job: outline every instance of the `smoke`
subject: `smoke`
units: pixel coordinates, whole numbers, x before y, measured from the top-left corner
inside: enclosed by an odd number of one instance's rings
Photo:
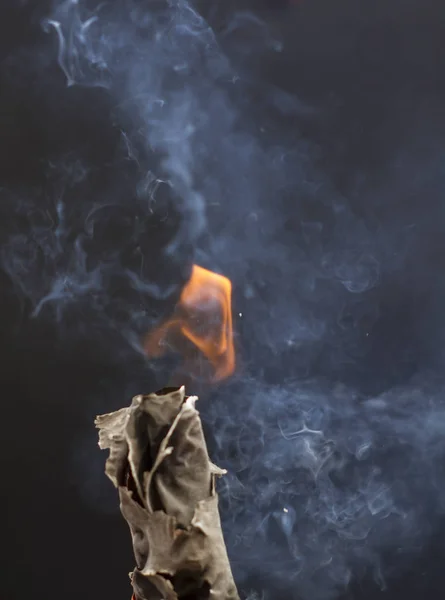
[[[372,398],[365,398],[343,386],[321,385],[319,381],[282,386],[265,386],[254,380],[235,387],[228,411],[227,402],[214,403],[209,409],[218,460],[229,470],[221,492],[226,535],[238,581],[245,585],[253,581],[269,597],[334,598],[353,580],[370,569],[378,586],[385,589],[387,574],[393,576],[413,560],[433,531],[444,508],[443,465],[444,404],[441,387],[412,384],[409,388],[398,388]]]
[[[441,60],[420,34],[419,13],[405,13],[396,35],[385,3],[363,15],[344,2],[343,10],[315,2],[279,14],[225,9],[217,2],[200,6],[182,0],[98,3],[69,0],[33,17],[35,37],[25,41],[1,63],[12,118],[2,125],[4,147],[9,147],[2,165],[2,265],[35,319],[53,318],[60,334],[102,339],[110,329],[139,351],[139,336],[173,305],[194,261],[232,278],[240,360],[236,381],[201,400],[214,460],[230,470],[221,490],[223,518],[229,551],[239,584],[265,598],[334,598],[370,570],[380,588],[392,574],[407,568],[442,522],[444,501],[442,481],[444,413],[440,372],[443,354],[441,257],[443,252],[442,88],[432,89],[443,73]],[[97,486],[102,466],[88,465],[88,487],[80,492],[103,507],[105,494]],[[121,405],[108,381],[99,413]],[[426,63],[430,87],[425,91],[408,82],[423,80]],[[31,152],[23,152],[22,131],[28,134]],[[140,391],[132,372],[132,394]],[[24,105],[15,107],[17,89]]]
[[[79,305],[93,313],[94,322],[125,332],[131,344],[137,346],[137,336],[154,321],[149,313],[150,301],[164,302],[176,295],[190,270],[192,249],[205,224],[204,200],[195,180],[195,162],[206,148],[198,149],[196,140],[202,128],[208,131],[226,92],[217,90],[220,82],[232,75],[210,27],[187,2],[129,2],[95,5],[69,0],[60,4],[40,23],[47,37],[30,68],[32,77],[40,76],[43,85],[33,112],[39,112],[53,138],[46,156],[40,157],[36,169],[41,180],[30,189],[20,184],[5,189],[5,214],[16,216],[3,247],[3,265],[19,290],[31,303],[35,317],[48,308],[64,329]],[[55,51],[63,82],[48,66],[51,45]],[[17,60],[16,56],[10,65],[10,79]],[[156,255],[155,274],[150,255]]]

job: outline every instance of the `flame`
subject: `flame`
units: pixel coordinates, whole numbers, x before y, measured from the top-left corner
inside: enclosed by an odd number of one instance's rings
[[[232,286],[230,280],[223,276],[205,269],[197,265],[193,265],[191,277],[183,289],[178,303],[172,317],[146,336],[144,347],[148,355],[152,357],[160,357],[170,348],[177,350],[181,348],[181,338],[189,340],[206,358],[214,370],[213,381],[219,381],[228,377],[232,374],[235,368],[235,353],[234,349],[231,304],[231,296]]]

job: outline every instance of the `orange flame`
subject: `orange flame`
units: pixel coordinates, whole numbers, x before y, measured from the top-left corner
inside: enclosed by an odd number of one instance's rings
[[[170,348],[177,350],[181,345],[181,337],[190,341],[207,359],[214,369],[213,380],[219,381],[228,377],[232,374],[235,368],[235,354],[233,342],[233,334],[231,304],[231,293],[232,287],[230,279],[194,264],[190,279],[183,289],[173,316],[148,335],[145,341],[145,350],[150,357],[160,357]]]

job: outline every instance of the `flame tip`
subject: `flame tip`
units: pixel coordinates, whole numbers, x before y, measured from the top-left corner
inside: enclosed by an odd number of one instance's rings
[[[147,336],[144,345],[147,355],[151,357],[159,357],[163,355],[168,347],[181,346],[180,339],[185,339],[192,343],[207,359],[214,369],[212,381],[220,381],[232,375],[235,368],[235,354],[233,342],[233,334],[231,304],[232,283],[228,278],[220,274],[208,270],[198,265],[193,264],[191,276],[181,293],[180,299],[175,309],[174,315]],[[173,338],[173,343],[167,341]]]

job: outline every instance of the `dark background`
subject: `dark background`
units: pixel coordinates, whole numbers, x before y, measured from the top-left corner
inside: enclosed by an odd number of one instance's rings
[[[440,418],[444,329],[443,255],[444,251],[445,8],[439,0],[365,1],[300,0],[259,2],[203,2],[200,9],[221,37],[221,46],[250,82],[233,102],[254,138],[261,122],[268,132],[264,148],[236,173],[234,158],[225,171],[218,121],[213,114],[215,138],[206,138],[208,154],[216,146],[214,167],[210,159],[195,171],[211,192],[213,175],[228,184],[215,192],[230,199],[221,207],[208,207],[208,222],[201,237],[184,235],[172,256],[163,249],[187,221],[186,211],[169,195],[159,210],[149,213],[136,192],[140,163],[162,171],[156,151],[141,150],[138,166],[123,157],[121,130],[137,131],[132,115],[116,114],[114,100],[101,88],[68,87],[56,61],[58,45],[42,30],[41,21],[51,9],[49,3],[2,2],[0,21],[0,234],[2,242],[1,312],[2,536],[4,554],[1,582],[1,598],[86,599],[131,597],[126,575],[133,566],[129,535],[116,509],[111,483],[101,480],[104,457],[96,447],[93,416],[122,406],[136,393],[160,387],[169,379],[173,364],[149,364],[127,343],[171,311],[194,259],[233,278],[240,371],[234,380],[204,394],[213,408],[201,407],[213,452],[229,466],[255,446],[222,451],[217,425],[230,408],[249,424],[249,414],[235,400],[258,381],[268,389],[321,379],[328,390],[339,384],[355,390],[357,402],[421,380],[420,388],[433,387],[412,405],[413,416],[434,405]],[[406,560],[401,549],[409,535],[404,536],[397,550],[375,542],[386,580],[384,590],[367,559],[353,573],[349,589],[315,585],[311,598],[333,597],[407,599],[426,595],[432,600],[444,596],[443,489],[440,443],[423,456],[430,440],[424,429],[433,425],[419,418],[414,424],[426,437],[408,437],[409,461],[421,455],[414,471],[405,471],[403,459],[388,466],[389,477],[403,481],[406,496],[418,509],[410,530],[415,540]],[[74,285],[68,310],[31,314],[52,279],[66,268],[65,259],[97,198],[125,197],[117,209],[95,221],[95,232],[87,252],[94,268],[117,250],[119,267],[107,272],[103,290],[82,295]],[[302,596],[309,590],[290,577],[276,582],[267,561],[259,555],[242,586],[267,590],[272,598]],[[264,40],[240,28],[234,36],[222,35],[233,14],[252,8],[284,46],[282,52],[271,52]],[[55,224],[56,201],[63,188],[70,208],[59,257],[41,233],[46,221]],[[272,145],[296,153],[285,167],[282,187],[274,181],[258,202],[245,196],[243,189],[266,188],[273,177]],[[129,290],[120,267],[132,269],[141,253],[145,256],[143,279],[156,283],[158,293]],[[90,170],[87,178],[77,177],[71,168],[78,154]],[[295,324],[300,314],[302,337],[281,343]],[[424,484],[422,469],[434,464],[434,486]],[[359,277],[372,278],[374,259],[380,266],[376,282],[362,285]],[[239,572],[244,567],[235,543],[229,547]],[[262,416],[267,424],[275,418],[273,402]],[[225,527],[231,528],[230,506],[224,501]],[[355,426],[345,413],[341,433]],[[143,315],[129,325],[130,316],[143,305]],[[375,462],[385,470],[386,456],[375,456]],[[253,476],[240,470],[245,487]],[[265,223],[251,234],[251,221]],[[319,283],[310,285],[311,273],[318,273]],[[144,225],[135,234],[137,214]],[[435,435],[442,436],[442,420]]]

